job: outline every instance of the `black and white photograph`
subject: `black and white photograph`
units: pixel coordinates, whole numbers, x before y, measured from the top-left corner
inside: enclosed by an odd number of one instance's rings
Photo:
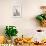
[[[22,7],[20,6],[13,6],[13,16],[21,16],[22,12]]]

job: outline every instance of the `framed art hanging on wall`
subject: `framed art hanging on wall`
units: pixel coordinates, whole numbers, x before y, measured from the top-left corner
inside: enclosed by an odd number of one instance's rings
[[[22,0],[13,0],[11,4],[12,8],[12,13],[13,17],[21,17],[22,15]]]
[[[20,17],[22,14],[22,7],[20,6],[13,6],[13,16]]]

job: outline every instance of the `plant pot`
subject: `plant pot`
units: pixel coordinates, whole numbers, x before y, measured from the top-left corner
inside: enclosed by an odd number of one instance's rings
[[[42,27],[46,27],[46,20],[42,20],[44,21],[41,21],[41,25]]]
[[[14,44],[14,40],[18,37],[16,36],[12,36],[12,38],[11,39],[13,44]]]
[[[13,42],[9,39],[7,39],[7,43],[10,44]]]

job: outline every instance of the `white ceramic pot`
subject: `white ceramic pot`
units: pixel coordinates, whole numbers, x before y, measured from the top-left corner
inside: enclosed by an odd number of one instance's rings
[[[18,37],[16,36],[12,36],[12,38],[11,39],[13,44],[14,44],[14,40]]]
[[[10,44],[12,43],[12,41],[8,39],[7,38],[7,43]]]

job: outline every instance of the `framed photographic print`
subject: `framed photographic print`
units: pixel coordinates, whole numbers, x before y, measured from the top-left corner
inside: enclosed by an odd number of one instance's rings
[[[12,16],[15,17],[21,17],[22,15],[22,0],[12,0],[11,4],[12,12]]]
[[[13,6],[13,16],[18,17],[20,17],[22,14],[22,7],[20,6]]]

